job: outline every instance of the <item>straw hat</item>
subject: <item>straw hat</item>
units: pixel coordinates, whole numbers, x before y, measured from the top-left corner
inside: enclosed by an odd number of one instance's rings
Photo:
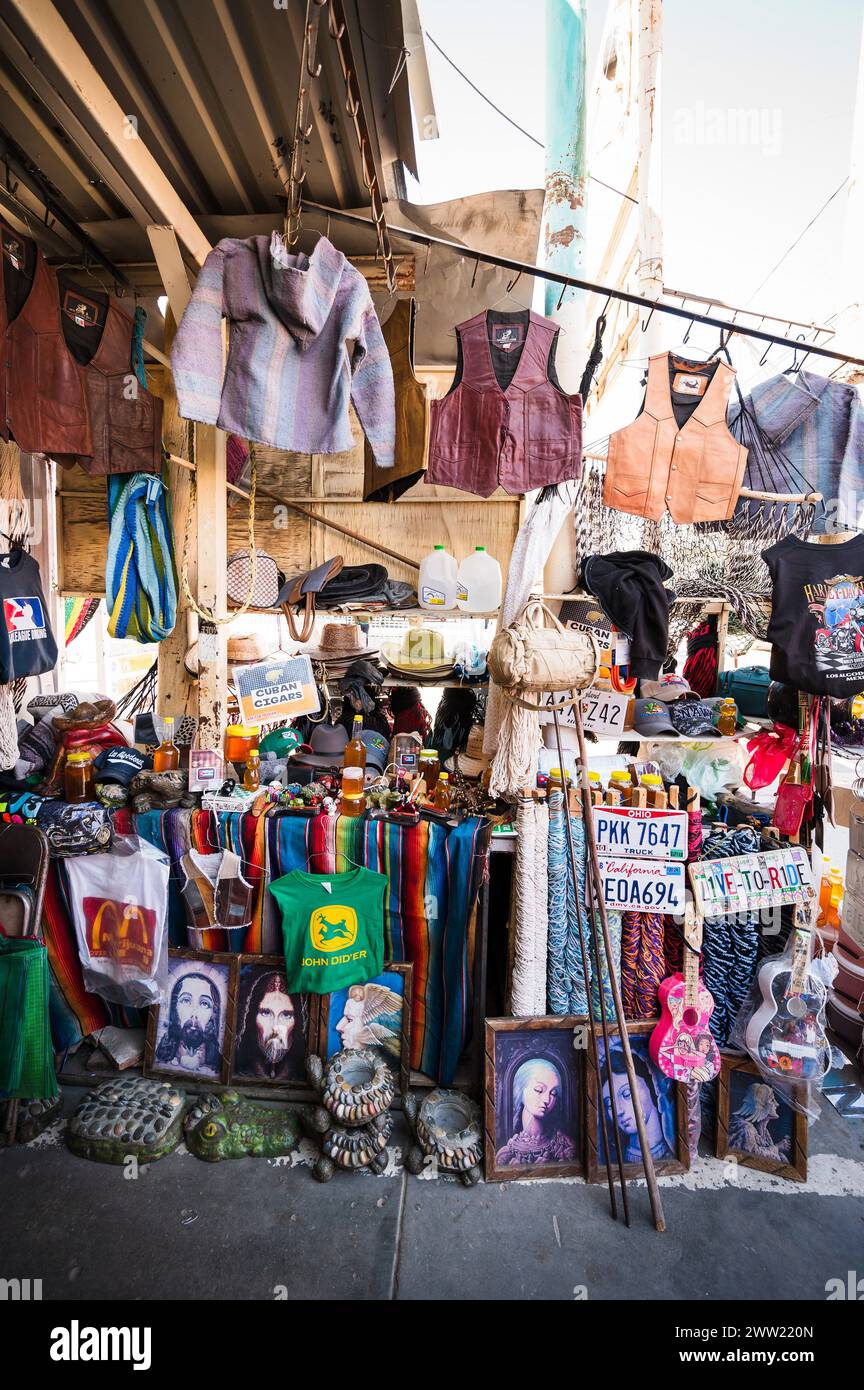
[[[445,674],[453,670],[453,661],[446,657],[443,637],[440,632],[434,629],[421,627],[408,629],[405,633],[400,648],[384,648],[384,655],[388,665],[391,669],[407,675],[422,674]]]
[[[468,778],[479,778],[489,765],[489,759],[484,756],[483,751],[484,727],[479,724],[474,724],[471,728],[464,753],[457,754],[449,760],[449,766]]]
[[[332,674],[338,670],[344,673],[353,662],[360,659],[372,659],[378,655],[378,648],[369,648],[365,634],[357,623],[325,623],[320,636],[320,645],[305,648],[302,654],[314,661],[324,663]]]
[[[227,661],[229,669],[238,666],[252,665],[266,660],[274,654],[258,634],[251,633],[229,635],[227,643]],[[198,642],[196,641],[187,651],[184,662],[187,671],[193,678],[199,675],[198,653]]]

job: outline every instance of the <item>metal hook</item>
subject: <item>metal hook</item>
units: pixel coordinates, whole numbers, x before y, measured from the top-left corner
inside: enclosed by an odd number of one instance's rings
[[[648,315],[647,319],[643,320],[641,327],[642,333],[646,332],[654,315],[656,306],[653,306]]]
[[[568,287],[565,283],[562,287],[558,302],[556,308],[556,312],[560,311]]]
[[[759,366],[765,365],[769,354],[774,345],[774,341],[768,343],[768,345],[759,361]]]
[[[328,12],[328,27],[331,37],[338,42],[343,37],[345,30],[345,24],[337,22],[332,3]],[[326,3],[326,0],[315,0],[315,3],[319,5]]]
[[[522,271],[520,270],[512,281],[508,284],[506,293],[510,295],[517,284],[522,277]]]
[[[306,70],[311,79],[317,79],[320,75],[322,68],[321,62],[316,62],[317,56],[317,33],[313,33],[313,26],[310,22],[305,29],[307,47]]]
[[[479,257],[475,257],[475,264],[470,284],[470,288],[473,289],[475,285],[477,273],[479,266]],[[428,255],[429,247],[427,244],[427,263],[428,261]]]
[[[684,345],[689,344],[690,337],[695,321],[692,317],[682,340]]]

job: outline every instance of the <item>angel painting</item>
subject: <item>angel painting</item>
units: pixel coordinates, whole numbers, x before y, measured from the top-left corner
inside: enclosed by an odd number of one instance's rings
[[[374,1050],[396,1072],[402,1059],[406,1023],[405,1014],[406,1005],[405,976],[395,970],[385,970],[382,974],[364,984],[358,984],[332,994],[330,1000],[327,1035],[328,1056],[345,1048]]]

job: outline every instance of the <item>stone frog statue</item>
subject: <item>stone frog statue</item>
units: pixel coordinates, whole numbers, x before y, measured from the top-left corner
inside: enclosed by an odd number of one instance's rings
[[[200,1159],[211,1162],[248,1156],[272,1158],[288,1154],[297,1147],[301,1135],[296,1111],[283,1107],[273,1108],[248,1101],[234,1089],[200,1096],[185,1119],[185,1140],[188,1150]]]

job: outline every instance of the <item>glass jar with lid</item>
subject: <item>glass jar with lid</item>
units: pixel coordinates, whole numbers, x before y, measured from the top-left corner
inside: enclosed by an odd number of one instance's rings
[[[68,804],[75,805],[95,800],[95,787],[92,755],[89,750],[73,750],[67,754],[64,772],[64,798]]]

